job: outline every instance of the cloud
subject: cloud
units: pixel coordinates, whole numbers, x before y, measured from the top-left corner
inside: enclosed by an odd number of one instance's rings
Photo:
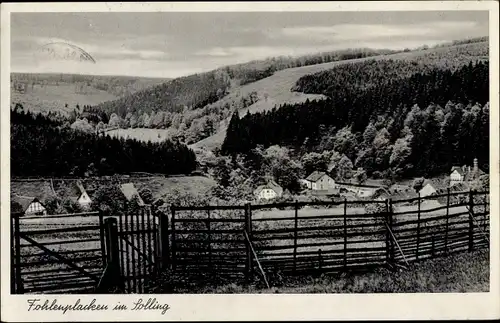
[[[366,39],[404,37],[433,37],[440,35],[458,34],[470,30],[474,29],[479,25],[475,22],[471,21],[439,21],[435,22],[403,25],[401,24],[396,25],[386,24],[341,24],[330,26],[310,26],[288,27],[283,28],[277,31],[271,31],[270,37],[279,37],[280,34],[286,37],[298,38],[324,41],[324,40],[347,41]]]
[[[236,54],[229,48],[215,47],[204,50],[197,51],[195,55],[200,56],[219,57],[224,57],[233,56]]]

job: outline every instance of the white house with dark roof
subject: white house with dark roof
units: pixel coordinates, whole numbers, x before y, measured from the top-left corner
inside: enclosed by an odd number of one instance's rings
[[[278,184],[274,181],[270,180],[267,184],[258,186],[254,191],[254,195],[255,195],[257,199],[261,199],[268,200],[273,199],[279,197],[281,197],[283,193],[283,188]]]
[[[467,166],[465,165],[461,167],[457,166],[453,166],[451,170],[450,177],[450,187],[459,183],[466,182],[470,183],[471,182],[478,179],[480,176],[486,173],[480,169],[478,165],[478,161],[477,158],[474,158],[473,163],[473,167]]]
[[[304,182],[306,183],[308,189],[313,190],[323,190],[325,191],[336,188],[335,182],[329,175],[324,172],[315,171],[309,175],[305,180]]]
[[[11,213],[20,213],[26,215],[47,215],[47,211],[45,207],[39,199],[35,197],[30,197],[14,195],[11,195]]]
[[[71,181],[70,183],[65,183],[63,180],[62,183],[55,183],[56,190],[59,196],[63,198],[67,198],[75,203],[77,203],[84,209],[89,209],[91,205],[92,201],[89,195],[80,180],[75,181]]]

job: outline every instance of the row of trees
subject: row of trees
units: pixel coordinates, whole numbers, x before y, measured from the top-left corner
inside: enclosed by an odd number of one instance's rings
[[[188,174],[196,168],[196,158],[194,152],[183,144],[167,140],[160,143],[146,143],[134,140],[114,138],[75,130],[41,115],[34,116],[30,113],[11,111],[11,171],[13,176],[64,176],[68,175],[85,176],[120,174],[135,172],[144,172],[170,174]]]
[[[353,79],[338,90],[331,99],[284,106],[267,112],[246,115],[240,119],[236,113],[232,116],[222,148],[222,153],[232,155],[247,152],[258,145],[269,146],[278,144],[295,147],[304,153],[312,151],[334,150],[347,156],[354,166],[365,168],[370,175],[376,172],[393,172],[400,176],[428,176],[439,173],[455,164],[471,163],[476,156],[482,165],[488,165],[489,129],[489,62],[466,65],[455,71],[435,69],[425,73],[417,73],[407,78],[392,80],[367,88],[349,84],[356,84],[357,74],[351,74]]]

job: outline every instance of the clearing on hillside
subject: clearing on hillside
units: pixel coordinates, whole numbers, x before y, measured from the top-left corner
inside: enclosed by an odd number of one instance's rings
[[[333,62],[287,69],[276,72],[271,76],[243,86],[234,88],[229,94],[220,100],[214,103],[214,105],[223,105],[247,96],[252,92],[257,92],[259,100],[247,108],[239,110],[240,117],[244,116],[247,112],[254,113],[269,110],[276,106],[287,103],[289,104],[306,102],[306,100],[322,99],[327,98],[322,95],[301,93],[290,91],[298,79],[306,75],[312,74],[333,68],[342,64],[355,63],[370,60],[390,59],[399,60],[429,60],[429,63],[440,66],[446,66],[449,60],[462,60],[464,64],[470,61],[480,60],[488,58],[488,42],[479,42],[470,44],[436,48],[425,50],[419,50],[394,54],[369,57],[365,58]],[[222,121],[217,132],[211,136],[191,145],[194,148],[200,148],[211,150],[220,146],[224,140],[229,120]]]
[[[106,134],[112,136],[110,137],[115,137],[127,139],[134,139],[146,142],[151,141],[152,143],[164,141],[170,137],[168,129],[161,129],[139,128],[129,128],[125,129],[117,129],[111,130],[106,132]]]

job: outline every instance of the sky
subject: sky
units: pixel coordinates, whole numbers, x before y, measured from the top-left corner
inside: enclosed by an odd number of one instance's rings
[[[478,11],[379,12],[186,12],[126,13],[122,12],[88,13],[12,13],[11,18],[11,72],[51,73],[70,73],[104,75],[119,75],[172,78],[212,70],[218,67],[281,55],[294,56],[332,50],[363,47],[396,49],[411,48],[467,38],[488,36],[488,11]],[[53,58],[40,51],[49,44],[59,42],[80,47],[94,59],[95,63]],[[65,45],[48,45],[58,52],[66,50]]]

